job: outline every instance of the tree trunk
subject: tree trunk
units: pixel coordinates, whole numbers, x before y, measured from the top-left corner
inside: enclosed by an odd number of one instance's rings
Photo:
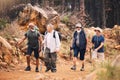
[[[103,4],[102,2],[103,6],[103,22],[102,20],[103,24],[103,27],[101,28],[106,28],[106,18],[105,13],[106,15],[105,10],[105,0],[102,0]]]

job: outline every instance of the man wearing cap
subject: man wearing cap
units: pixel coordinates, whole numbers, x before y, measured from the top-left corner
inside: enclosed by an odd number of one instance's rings
[[[23,41],[27,39],[28,41],[27,45],[28,45],[26,56],[27,62],[27,66],[25,70],[26,71],[30,71],[31,70],[30,63],[30,57],[33,51],[34,51],[34,56],[36,59],[36,67],[35,71],[38,72],[39,72],[38,66],[39,64],[39,59],[38,61],[39,55],[40,45],[38,44],[42,42],[42,36],[40,36],[40,34],[37,30],[36,31],[34,27],[36,26],[32,23],[31,23],[27,26],[29,26],[29,29],[25,34],[24,38],[19,42],[18,43],[19,46]]]
[[[104,36],[102,34],[102,30],[98,27],[93,30],[96,32],[96,35],[93,36],[92,41],[92,42],[94,46],[93,48],[94,50],[93,49],[94,56],[92,56],[92,59],[99,59],[101,61],[105,60],[104,59]],[[95,56],[95,54],[96,54],[96,55]]]
[[[79,24],[76,24],[76,31],[74,33],[72,41],[71,50],[72,48],[74,52],[73,65],[71,68],[71,70],[76,70],[76,63],[78,56],[79,52],[80,54],[80,59],[82,63],[82,67],[81,67],[80,71],[84,71],[84,58],[86,50],[87,41],[85,33],[82,28],[82,24],[81,23],[77,23]]]

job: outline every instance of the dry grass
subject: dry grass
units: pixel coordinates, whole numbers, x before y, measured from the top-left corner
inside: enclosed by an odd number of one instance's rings
[[[96,80],[120,80],[120,75],[119,77],[120,73],[120,67],[111,66],[111,64],[109,63],[107,63],[102,67],[106,69],[106,71],[102,72],[104,71],[99,72],[98,75],[98,79]]]

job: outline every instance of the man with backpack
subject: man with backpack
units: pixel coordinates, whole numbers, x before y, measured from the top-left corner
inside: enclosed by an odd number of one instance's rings
[[[28,45],[26,56],[27,62],[27,66],[25,70],[26,71],[30,71],[31,70],[30,63],[30,57],[33,51],[34,51],[34,56],[36,59],[36,67],[35,71],[38,72],[39,72],[38,66],[39,64],[39,58],[38,60],[39,56],[40,47],[42,46],[38,45],[42,42],[42,36],[40,36],[40,34],[38,30],[35,30],[35,25],[32,23],[29,24],[29,29],[25,34],[24,38],[19,42],[18,43],[19,46],[22,42],[23,44],[23,41],[27,39],[28,41],[27,45]]]
[[[60,48],[60,40],[58,32],[54,30],[54,26],[52,24],[48,24],[47,27],[47,32],[45,34],[44,42],[45,56],[45,61],[46,71],[44,72],[49,72],[47,71],[51,70],[51,72],[56,72],[57,71],[56,67],[57,53],[59,52]]]
[[[84,71],[84,58],[86,50],[87,41],[85,33],[83,29],[82,30],[82,25],[83,24],[80,23],[76,24],[76,31],[74,33],[72,42],[71,49],[73,49],[74,52],[73,65],[71,68],[71,70],[76,70],[76,63],[78,56],[79,52],[80,54],[80,59],[82,63],[82,67],[81,67],[80,71]]]

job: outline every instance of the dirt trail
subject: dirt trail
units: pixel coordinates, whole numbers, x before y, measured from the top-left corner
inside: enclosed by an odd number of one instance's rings
[[[72,61],[66,61],[63,59],[59,59],[57,63],[57,72],[55,73],[51,73],[51,71],[50,71],[46,73],[45,72],[45,66],[42,66],[42,70],[41,71],[37,73],[33,70],[35,70],[35,65],[33,64],[31,65],[32,69],[32,71],[28,72],[24,71],[25,66],[26,68],[26,64],[25,62],[23,63],[19,63],[21,64],[17,65],[15,69],[8,72],[4,71],[0,71],[0,80],[81,80],[81,78],[85,77],[89,72],[90,74],[91,67],[92,67],[90,63],[86,62],[85,65],[86,63],[85,71],[81,72],[80,69],[80,61],[78,61],[77,66],[78,64],[77,69],[76,71],[71,71],[70,68],[72,65]]]

